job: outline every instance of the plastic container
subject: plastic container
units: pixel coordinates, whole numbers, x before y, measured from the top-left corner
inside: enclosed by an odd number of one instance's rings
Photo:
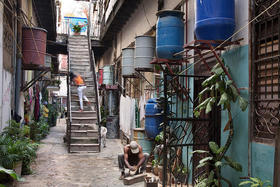
[[[33,27],[23,27],[22,30],[22,45],[23,61],[23,65],[28,66],[43,66],[43,68],[45,64],[46,46],[47,36],[47,32],[45,29]]]
[[[148,137],[153,139],[159,134],[161,130],[160,125],[163,121],[163,117],[161,113],[162,110],[157,107],[157,104],[156,99],[149,99],[146,105],[145,110],[145,129],[147,136]]]
[[[156,53],[158,58],[167,59],[173,60],[181,58],[181,56],[178,56],[174,57],[173,55],[178,52],[183,51],[184,39],[184,26],[183,17],[184,13],[180,11],[174,10],[163,10],[165,11],[160,11],[157,13],[158,19],[156,27]]]
[[[235,28],[235,5],[234,0],[196,0],[196,10],[195,33],[198,40],[225,40],[229,38],[234,32]]]

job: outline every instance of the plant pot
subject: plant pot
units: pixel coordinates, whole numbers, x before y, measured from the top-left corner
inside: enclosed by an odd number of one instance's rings
[[[13,169],[18,176],[21,176],[22,168],[22,161],[19,161],[14,164],[14,168]]]
[[[153,167],[153,171],[154,175],[158,176],[159,175],[159,171],[158,166],[154,166],[156,167]]]
[[[151,173],[152,171],[152,166],[148,164],[147,163],[146,170],[147,173]]]
[[[80,35],[80,32],[74,32],[74,35]]]

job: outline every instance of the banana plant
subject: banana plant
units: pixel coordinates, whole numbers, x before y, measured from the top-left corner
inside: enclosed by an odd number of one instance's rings
[[[196,154],[207,154],[207,157],[204,158],[199,161],[199,165],[195,168],[198,169],[205,166],[211,168],[209,175],[204,174],[206,175],[201,176],[199,180],[196,181],[196,183],[195,187],[221,187],[221,180],[225,181],[228,185],[230,187],[232,186],[231,182],[227,179],[222,176],[220,172],[222,167],[228,166],[239,172],[243,171],[242,170],[242,166],[231,158],[227,156],[225,156],[221,158],[222,150],[223,152],[224,147],[220,147],[214,142],[209,142],[209,145],[210,151],[201,150],[197,150],[191,153]]]
[[[263,181],[259,178],[250,177],[250,179],[246,181],[241,182],[239,185],[240,186],[244,185],[248,185],[248,184],[252,187],[272,187],[272,185],[271,185],[269,180]]]
[[[224,131],[229,131],[228,137],[226,142],[224,146],[220,147],[212,142],[208,144],[212,152],[207,152],[212,155],[201,160],[200,167],[214,161],[214,170],[210,171],[209,175],[202,176],[202,180],[201,180],[196,184],[202,184],[197,187],[203,187],[205,183],[207,187],[208,186],[221,186],[220,181],[223,180],[231,186],[230,182],[226,179],[220,176],[220,168],[226,164],[230,166],[236,170],[240,170],[240,169],[236,162],[232,161],[229,157],[225,155],[230,146],[231,145],[234,133],[233,122],[231,110],[231,104],[238,101],[240,109],[244,112],[246,110],[248,105],[248,101],[241,96],[238,91],[234,85],[232,80],[229,80],[226,74],[220,64],[218,63],[211,69],[212,75],[203,82],[202,83],[203,90],[199,93],[198,97],[199,101],[199,105],[194,109],[194,116],[199,117],[201,112],[205,111],[206,114],[210,113],[215,105],[219,106],[228,113],[228,120],[225,126]],[[209,181],[213,185],[207,185]],[[222,162],[225,159],[226,163]],[[208,153],[202,151],[203,153]]]

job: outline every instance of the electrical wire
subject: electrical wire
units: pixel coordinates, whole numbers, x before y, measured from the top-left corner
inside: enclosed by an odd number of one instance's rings
[[[143,9],[143,10],[146,20],[150,27],[151,30],[152,26],[147,16],[146,11],[143,0],[142,3],[141,2]]]
[[[245,25],[242,27],[237,31],[233,34],[227,39],[220,44],[216,47],[212,50],[214,51],[210,51],[203,53],[202,54],[202,55],[206,55],[212,52],[215,52],[216,50],[227,42],[231,40],[231,39],[242,31],[247,27],[253,22],[256,20],[270,9],[276,5],[276,4],[280,2],[280,0],[278,0],[276,1],[267,8],[265,10],[255,17]],[[198,63],[202,61],[202,59],[201,59],[196,62],[190,64],[190,66],[178,74],[181,75]],[[187,51],[183,50],[185,51],[183,51],[179,53],[184,53]]]

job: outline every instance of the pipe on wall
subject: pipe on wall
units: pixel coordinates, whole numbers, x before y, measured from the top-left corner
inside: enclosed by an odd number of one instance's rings
[[[22,55],[20,50],[15,47],[16,48],[15,53],[16,53],[15,58],[16,67],[15,78],[15,100],[14,98],[15,106],[15,111],[14,118],[16,118],[16,116],[19,116],[20,110],[20,92],[21,84],[22,66]],[[22,26],[21,22],[16,19],[16,22],[15,27],[16,25],[15,32],[15,38],[17,38],[17,41],[15,41],[15,45],[21,46],[22,34]],[[20,17],[21,14],[22,0],[17,0],[17,17]]]

